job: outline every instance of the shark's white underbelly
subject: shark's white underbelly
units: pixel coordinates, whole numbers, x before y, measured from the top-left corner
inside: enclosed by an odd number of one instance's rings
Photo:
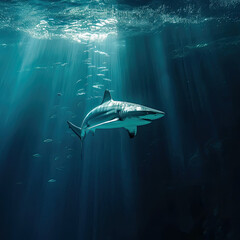
[[[150,123],[152,122],[147,120],[136,118],[127,118],[124,120],[120,120],[113,122],[107,123],[96,127],[94,130],[99,129],[103,129],[118,128],[122,128],[133,127],[145,125]]]

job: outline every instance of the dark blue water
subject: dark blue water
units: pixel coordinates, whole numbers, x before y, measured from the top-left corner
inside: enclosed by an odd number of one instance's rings
[[[181,1],[0,1],[0,200],[0,240],[44,240],[87,239],[101,240],[136,239],[231,240],[240,239],[239,218],[240,122],[240,16],[239,0]],[[94,136],[88,134],[82,147],[79,139],[67,126],[67,120],[79,126],[86,114],[100,103],[105,89],[110,89],[113,99],[137,103],[164,111],[167,115],[151,124],[138,128],[137,136],[132,140],[124,129],[97,130]]]

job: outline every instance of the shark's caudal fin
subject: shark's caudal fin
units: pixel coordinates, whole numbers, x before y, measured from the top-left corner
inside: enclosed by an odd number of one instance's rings
[[[82,129],[79,127],[78,127],[70,122],[68,120],[67,122],[69,126],[69,128],[71,128],[74,133],[81,139],[79,140],[83,140],[83,139],[85,135],[86,134],[82,134]]]
[[[111,100],[112,100],[111,94],[110,94],[109,90],[106,89],[104,93],[103,99],[101,103],[102,104]]]

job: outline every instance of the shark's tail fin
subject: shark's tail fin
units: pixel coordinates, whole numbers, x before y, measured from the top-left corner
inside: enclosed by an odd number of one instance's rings
[[[86,134],[82,134],[82,129],[79,127],[78,127],[70,122],[68,120],[67,122],[69,126],[69,128],[71,128],[74,133],[81,139],[79,140],[83,140],[83,139],[85,135]]]

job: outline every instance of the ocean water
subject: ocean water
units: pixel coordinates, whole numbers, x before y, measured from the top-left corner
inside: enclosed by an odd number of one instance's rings
[[[0,205],[0,240],[123,240],[174,240],[236,240],[240,239],[239,221],[240,199],[239,183],[240,153],[240,0],[162,1],[119,0],[53,1],[36,0],[32,1],[0,1]],[[94,136],[88,134],[82,146],[78,137],[68,128],[67,120],[80,126],[83,119],[90,110],[101,103],[105,89],[109,89],[114,100],[133,102],[164,111],[166,115],[148,125],[139,127],[136,138],[130,139],[126,130],[122,129],[97,130]]]

